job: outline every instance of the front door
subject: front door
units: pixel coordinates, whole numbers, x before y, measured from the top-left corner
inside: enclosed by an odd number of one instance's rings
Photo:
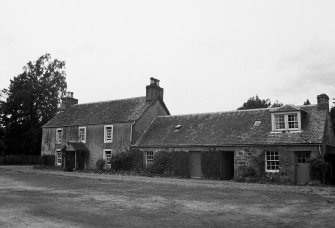
[[[296,159],[297,163],[296,170],[296,176],[297,184],[305,184],[309,182],[310,180],[310,175],[309,173],[310,169],[310,165],[309,161],[310,157],[310,152],[296,152]]]
[[[201,161],[201,152],[190,152],[190,174],[191,178],[202,178]]]

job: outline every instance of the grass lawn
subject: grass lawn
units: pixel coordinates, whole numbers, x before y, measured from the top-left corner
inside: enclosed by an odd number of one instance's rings
[[[335,227],[335,193],[325,195],[309,193],[270,191],[265,188],[256,190],[233,188],[210,188],[201,185],[194,186],[110,180],[56,175],[40,172],[33,173],[19,172],[13,169],[4,169],[0,168],[0,227]]]

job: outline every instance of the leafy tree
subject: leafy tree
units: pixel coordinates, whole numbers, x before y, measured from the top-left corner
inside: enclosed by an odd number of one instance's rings
[[[3,105],[3,113],[2,118],[6,131],[6,135],[7,153],[17,154],[22,153],[39,154],[41,145],[41,126],[47,122],[52,117],[56,114],[61,96],[65,94],[67,85],[66,83],[65,62],[54,59],[53,61],[50,54],[45,54],[37,59],[35,62],[29,62],[23,68],[23,72],[11,80],[9,88],[2,91],[5,97]]]
[[[333,106],[330,110],[330,114],[332,121],[332,125],[334,133],[335,133],[335,106]]]
[[[271,101],[268,99],[260,99],[257,94],[255,97],[252,97],[248,99],[248,101],[243,104],[242,107],[239,107],[238,110],[253,109],[263,108],[267,108],[271,106]]]
[[[310,105],[311,104],[308,98],[303,104],[304,105]]]

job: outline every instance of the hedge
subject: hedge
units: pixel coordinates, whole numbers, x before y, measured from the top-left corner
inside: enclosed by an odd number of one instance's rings
[[[163,151],[159,151],[154,154],[153,164],[148,167],[147,167],[145,171],[149,173],[167,176],[189,177],[189,154],[186,152],[175,152]]]
[[[19,155],[1,155],[0,158],[0,164],[5,165],[33,165],[38,163],[39,157],[38,155],[26,155],[23,154]]]
[[[38,159],[38,164],[44,166],[55,166],[55,155],[49,155],[43,154],[45,155],[41,155]]]

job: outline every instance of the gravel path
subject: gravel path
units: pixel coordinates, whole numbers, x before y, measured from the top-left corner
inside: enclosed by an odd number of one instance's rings
[[[194,188],[194,187],[198,187],[218,189],[234,189],[251,190],[262,191],[285,192],[315,194],[333,198],[335,199],[335,188],[332,186],[327,187],[315,186],[303,186],[281,185],[266,184],[250,183],[243,183],[231,181],[213,180],[182,179],[178,178],[149,177],[141,176],[123,175],[101,174],[92,173],[74,172],[66,172],[54,170],[47,170],[35,169],[31,166],[0,166],[0,170],[6,170],[12,172],[20,172],[42,174],[42,173],[46,174],[84,178],[103,180],[112,181],[138,182],[145,183],[160,184],[175,185]]]

